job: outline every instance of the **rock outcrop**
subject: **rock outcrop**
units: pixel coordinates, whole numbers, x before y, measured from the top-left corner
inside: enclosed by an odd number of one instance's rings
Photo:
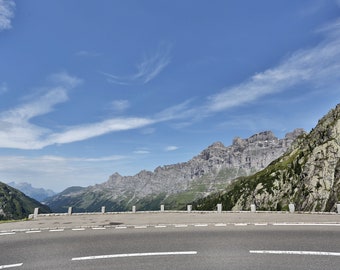
[[[296,210],[305,211],[334,211],[336,207],[336,203],[340,200],[340,103],[318,122],[317,126],[307,135],[302,136],[293,143],[289,151],[281,157],[273,162],[265,169],[249,177],[241,177],[237,179],[222,192],[212,194],[206,198],[196,202],[197,209],[211,209],[218,202],[223,202],[225,210],[246,210],[250,209],[250,204],[255,204],[259,210],[288,210],[288,203],[295,203]]]

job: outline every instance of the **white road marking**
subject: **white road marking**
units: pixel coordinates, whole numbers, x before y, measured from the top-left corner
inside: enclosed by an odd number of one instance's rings
[[[340,224],[338,223],[273,223],[274,226],[340,226]]]
[[[13,232],[3,232],[5,233],[0,233],[0,236],[9,235],[13,235],[17,233]]]
[[[235,223],[234,226],[246,226],[249,224],[245,223]]]
[[[228,225],[224,223],[219,223],[214,225],[216,226],[214,227],[225,227]]]
[[[153,227],[157,228],[166,228],[168,226],[164,225],[157,225]]]
[[[313,251],[289,251],[271,250],[251,250],[248,252],[256,254],[270,254],[289,255],[308,255],[325,256],[340,256],[340,252],[331,252]]]
[[[135,229],[145,229],[148,227],[146,226],[134,226]]]
[[[127,229],[127,227],[125,226],[119,226],[115,227],[115,229]]]
[[[63,229],[53,229],[49,230],[49,232],[62,232],[65,230]]]
[[[39,233],[42,231],[40,230],[34,230],[30,231],[26,231],[25,233],[30,234],[35,233]]]
[[[196,224],[193,226],[198,227],[206,227],[209,225],[207,224]]]
[[[266,226],[269,224],[267,223],[254,223],[255,226]]]
[[[96,227],[92,228],[92,230],[104,230],[107,228],[103,227]]]
[[[86,229],[84,228],[73,228],[72,231],[83,231]]]
[[[177,228],[181,228],[188,227],[188,225],[184,224],[178,224],[174,226]]]
[[[0,265],[0,269],[4,269],[9,268],[19,267],[23,265],[23,263],[18,263],[18,264],[4,265]]]
[[[140,253],[136,253],[120,254],[104,255],[94,256],[78,257],[72,258],[72,261],[89,260],[99,259],[116,258],[136,257],[155,256],[161,256],[180,255],[196,255],[197,253],[197,251],[179,251],[175,252],[160,252]]]

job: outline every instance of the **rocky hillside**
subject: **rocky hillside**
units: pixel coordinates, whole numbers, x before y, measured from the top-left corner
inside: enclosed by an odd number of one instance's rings
[[[304,130],[298,129],[286,135],[284,139],[279,139],[270,131],[263,132],[246,139],[235,138],[231,146],[226,147],[220,142],[216,142],[189,161],[176,164],[157,167],[153,172],[144,170],[133,176],[122,176],[117,173],[110,176],[107,182],[93,186],[87,188],[59,194],[45,201],[54,212],[66,212],[68,206],[73,206],[75,211],[99,211],[100,207],[105,205],[109,211],[122,211],[130,209],[132,205],[136,205],[139,210],[159,209],[161,203],[169,209],[179,209],[185,207],[187,203],[207,195],[224,187],[231,179],[252,174],[264,168],[275,159],[282,155],[299,135],[304,134]]]
[[[34,211],[34,208],[39,207],[39,213],[49,213],[50,211],[49,207],[46,206],[27,196],[21,192],[1,182],[0,183],[0,220],[19,219],[27,218],[30,213],[31,215]]]
[[[288,210],[288,203],[294,203],[297,210],[306,211],[334,211],[336,207],[336,203],[340,201],[340,104],[339,104],[318,122],[317,126],[307,135],[302,136],[294,143],[289,151],[281,157],[273,162],[265,169],[249,177],[241,177],[236,180],[223,191],[213,194],[202,200],[198,200],[195,204],[196,209],[213,209],[217,203],[222,203],[225,210],[246,210],[250,209],[250,204],[255,203],[258,209],[263,210]]]

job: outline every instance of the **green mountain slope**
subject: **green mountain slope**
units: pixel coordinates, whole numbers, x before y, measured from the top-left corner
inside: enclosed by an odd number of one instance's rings
[[[205,198],[194,202],[194,208],[201,210],[210,210],[215,208],[217,203],[222,203],[224,210],[249,210],[251,204],[255,204],[258,210],[288,210],[288,203],[294,203],[297,211],[334,211],[336,207],[336,203],[340,200],[340,104],[339,104],[319,121],[316,127],[307,135],[301,135],[292,145],[290,149],[281,157],[274,161],[265,169],[251,176],[238,178],[231,183],[224,191],[212,194]]]
[[[39,207],[39,213],[49,213],[50,211],[49,206],[43,205],[37,201],[27,196],[23,193],[1,182],[0,183],[0,220],[19,219],[27,218],[30,213],[31,215],[34,211],[34,208]]]

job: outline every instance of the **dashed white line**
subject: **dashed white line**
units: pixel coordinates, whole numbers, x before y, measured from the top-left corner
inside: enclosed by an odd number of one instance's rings
[[[33,230],[31,231],[27,231],[24,233],[28,234],[39,233],[42,231],[40,230]]]
[[[225,227],[228,225],[224,223],[218,223],[214,225],[216,226],[214,227]]]
[[[3,232],[5,233],[0,233],[0,236],[9,235],[13,235],[17,233],[13,232]]]
[[[255,254],[268,254],[287,255],[305,255],[324,256],[340,256],[340,253],[338,252],[332,252],[314,251],[292,251],[274,250],[251,250],[248,252]]]
[[[16,264],[4,265],[0,265],[0,269],[4,269],[9,268],[19,267],[23,265],[23,263],[18,263]]]
[[[92,230],[104,230],[107,228],[103,227],[96,227],[92,228]]]
[[[86,229],[84,228],[73,228],[72,231],[83,231]]]
[[[235,223],[234,226],[246,226],[249,224],[245,223]]]
[[[269,224],[267,223],[254,223],[255,226],[266,226]]]
[[[65,230],[63,229],[50,229],[49,232],[62,232]]]
[[[127,229],[127,227],[125,226],[119,226],[115,227],[115,229]]]
[[[116,258],[136,257],[155,256],[161,256],[180,255],[196,255],[197,253],[197,251],[179,251],[175,252],[159,252],[139,253],[132,253],[122,254],[102,255],[94,256],[78,257],[72,258],[72,261],[91,260],[99,259]]]
[[[145,229],[148,227],[146,226],[134,226],[135,229]]]
[[[178,224],[174,226],[176,227],[174,228],[184,228],[189,226],[185,224]]]
[[[206,227],[209,225],[207,224],[196,224],[193,226],[198,227]]]
[[[157,225],[153,227],[157,228],[166,228],[168,226],[164,225]]]

